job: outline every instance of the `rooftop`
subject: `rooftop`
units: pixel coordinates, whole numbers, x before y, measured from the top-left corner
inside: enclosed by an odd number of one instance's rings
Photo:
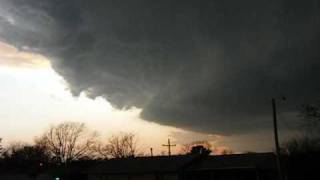
[[[209,156],[197,155],[185,155],[165,156],[143,157],[130,158],[120,159],[112,159],[97,163],[97,164],[90,168],[89,167],[88,173],[93,174],[118,174],[137,173],[160,172],[176,172],[180,170],[195,171],[213,169],[235,169],[248,168],[271,169],[275,169],[276,167],[275,155],[272,153],[253,153],[251,154],[244,154],[222,155]]]

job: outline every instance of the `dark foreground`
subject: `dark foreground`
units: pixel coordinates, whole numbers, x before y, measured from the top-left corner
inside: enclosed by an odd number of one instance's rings
[[[199,155],[159,156],[151,157],[142,157],[118,159],[102,160],[78,161],[70,163],[66,165],[46,164],[39,163],[29,164],[25,164],[22,162],[14,164],[9,162],[1,162],[1,171],[0,180],[29,180],[33,179],[40,180],[71,180],[75,179],[80,180],[195,180],[199,179],[208,180],[266,180],[279,179],[279,176],[276,156],[272,153],[251,153],[249,154],[239,154],[210,156],[201,154]],[[309,153],[307,154],[297,154],[289,156],[281,156],[281,163],[283,178],[289,180],[316,179],[320,179],[319,171],[320,153]]]

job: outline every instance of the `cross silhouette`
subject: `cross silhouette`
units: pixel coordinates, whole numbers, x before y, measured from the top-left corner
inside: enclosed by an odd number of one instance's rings
[[[175,145],[177,144],[172,144],[170,143],[170,139],[168,139],[168,144],[164,144],[161,146],[165,146],[168,147],[168,155],[171,156],[171,147],[177,146]]]

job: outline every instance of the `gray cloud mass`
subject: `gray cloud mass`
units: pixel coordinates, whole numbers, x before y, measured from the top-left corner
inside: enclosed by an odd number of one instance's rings
[[[93,0],[89,1],[85,0],[0,0],[0,40],[14,45],[22,49],[28,47],[29,50],[49,56],[55,70],[67,80],[74,96],[84,91],[92,98],[102,96],[118,108],[142,107],[141,117],[146,120],[198,131],[223,134],[234,134],[249,133],[270,127],[270,98],[283,95],[289,100],[280,111],[289,113],[296,111],[298,105],[319,97],[320,89],[320,3],[316,0],[303,1],[295,0],[258,0],[163,0],[159,1],[141,0],[107,0],[103,1]]]

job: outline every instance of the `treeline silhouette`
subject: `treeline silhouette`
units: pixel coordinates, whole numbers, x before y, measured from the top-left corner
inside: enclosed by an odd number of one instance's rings
[[[318,179],[319,177],[318,173],[320,158],[320,99],[311,104],[302,105],[299,114],[300,120],[301,134],[297,136],[290,139],[282,144],[281,153],[282,167],[286,173],[284,177],[291,180],[300,179]]]
[[[0,173],[26,173],[30,175],[35,175],[48,170],[63,168],[73,166],[84,167],[90,164],[107,160],[111,158],[134,158],[137,156],[148,156],[151,154],[144,154],[137,149],[139,149],[136,135],[133,133],[127,133],[123,132],[113,135],[104,141],[99,140],[97,132],[89,130],[84,123],[74,122],[64,122],[59,124],[52,126],[39,136],[35,138],[33,144],[21,143],[12,143],[5,147],[2,144],[0,138]],[[300,110],[301,127],[302,133],[298,136],[291,139],[283,143],[281,147],[281,165],[287,179],[306,179],[306,177],[316,175],[317,171],[318,163],[320,159],[320,100],[313,104],[303,105]],[[197,141],[181,145],[180,154],[215,154],[216,150],[208,141]],[[226,149],[221,154],[232,154],[232,150]]]
[[[63,166],[66,167],[71,163],[80,162],[99,161],[111,158],[121,158],[134,157],[142,154],[137,151],[137,143],[135,134],[122,132],[111,136],[111,137],[104,142],[98,139],[97,133],[88,129],[84,123],[74,122],[65,122],[57,125],[52,126],[39,137],[35,138],[34,143],[30,144],[19,142],[12,143],[5,147],[1,144],[2,140],[0,138],[0,172],[25,172],[31,174],[38,173],[44,170]]]

